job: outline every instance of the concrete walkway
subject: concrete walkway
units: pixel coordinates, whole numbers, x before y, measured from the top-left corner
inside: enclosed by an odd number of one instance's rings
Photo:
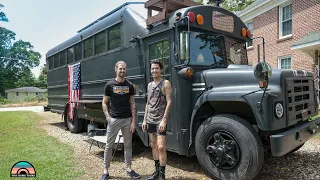
[[[13,111],[27,111],[40,112],[44,112],[44,110],[43,106],[30,106],[28,107],[16,107],[4,108],[0,108],[0,112]]]

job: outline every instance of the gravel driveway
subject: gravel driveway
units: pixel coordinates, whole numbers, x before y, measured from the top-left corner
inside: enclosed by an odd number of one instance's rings
[[[265,156],[265,162],[262,170],[255,180],[270,180],[281,179],[300,180],[305,179],[309,180],[314,179],[320,180],[320,138],[308,141],[299,151],[283,157],[275,158],[268,155]],[[82,169],[84,173],[80,179],[99,179],[103,170],[103,160],[97,156],[103,157],[103,149],[93,146],[91,150],[96,156],[88,153],[90,144],[86,141],[88,138],[85,133],[77,134],[73,134],[65,130],[60,115],[47,112],[38,113],[45,119],[41,122],[41,126],[46,130],[48,134],[60,140],[61,142],[66,143],[74,147],[75,157],[78,161],[76,167]],[[197,161],[196,157],[189,158],[168,152],[168,164],[166,170],[166,177],[168,180],[173,179],[189,180],[194,179],[208,180]],[[150,148],[143,148],[142,152],[133,156],[133,163],[132,167],[143,176],[144,179],[153,172],[154,166],[154,162],[152,159]],[[110,168],[111,179],[128,179],[124,172],[123,159],[123,151],[117,151]]]

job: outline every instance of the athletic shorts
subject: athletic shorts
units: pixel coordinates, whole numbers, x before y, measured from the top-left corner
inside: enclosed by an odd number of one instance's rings
[[[156,133],[157,135],[161,135],[165,136],[166,135],[166,131],[167,127],[164,128],[166,129],[162,132],[159,131],[160,123],[158,124],[153,124],[147,123],[147,133]]]

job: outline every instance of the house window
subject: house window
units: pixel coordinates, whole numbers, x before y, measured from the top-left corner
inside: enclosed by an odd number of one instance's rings
[[[36,95],[38,95],[38,92],[36,92]]]
[[[289,36],[292,34],[292,4],[285,4],[287,5],[280,6],[279,19],[279,34],[280,38],[284,37]]]
[[[290,56],[286,56],[288,57],[280,57],[278,60],[278,69],[291,69],[292,64],[292,60]]]
[[[16,92],[16,96],[19,96],[19,92]]]
[[[109,29],[108,34],[108,50],[114,49],[120,47],[121,47],[121,31],[120,24],[118,24],[114,26]]]
[[[248,31],[249,29],[250,31],[250,38],[252,39],[253,37],[253,22],[251,22],[247,24]],[[253,44],[252,40],[249,40],[247,43],[247,48],[250,47],[254,46],[253,45]]]

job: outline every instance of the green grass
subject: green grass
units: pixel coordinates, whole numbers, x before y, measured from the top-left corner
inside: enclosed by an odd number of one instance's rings
[[[33,165],[36,171],[36,179],[46,179],[50,180],[55,179],[75,179],[81,175],[76,167],[74,167],[75,163],[72,147],[61,143],[53,137],[49,136],[39,127],[39,123],[42,118],[35,113],[31,112],[0,112],[0,163],[1,161],[0,170],[0,179],[12,179],[10,176],[11,167],[19,161],[27,161]]]

